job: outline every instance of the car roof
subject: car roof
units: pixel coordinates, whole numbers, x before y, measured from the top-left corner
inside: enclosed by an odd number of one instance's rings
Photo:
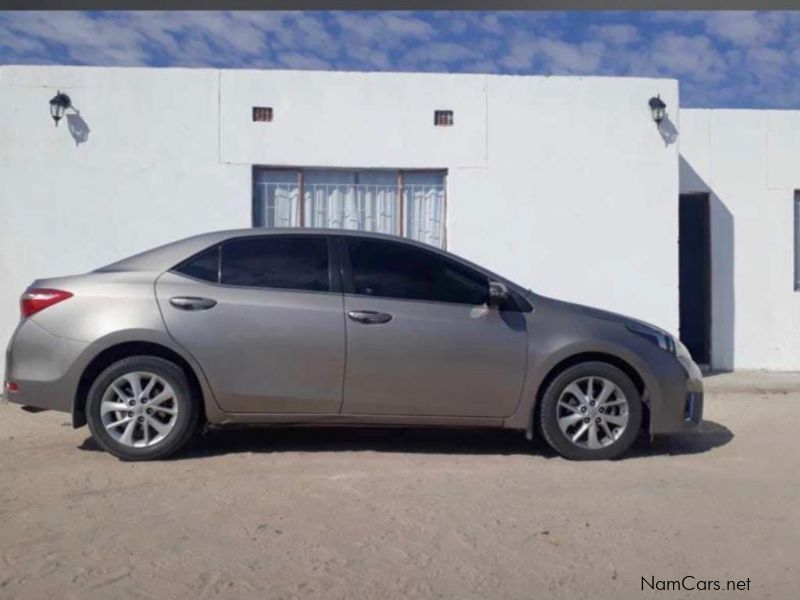
[[[366,232],[335,229],[309,228],[243,228],[208,232],[177,240],[125,258],[97,269],[101,272],[118,271],[145,271],[166,270],[197,253],[215,244],[228,240],[249,237],[284,235],[316,235],[320,236],[341,235],[348,235],[407,242],[432,249],[417,242],[390,235]]]
[[[414,246],[427,251],[442,255],[480,271],[490,277],[507,283],[522,291],[521,286],[485,268],[459,256],[418,241],[394,235],[354,230],[317,228],[255,228],[248,228],[214,231],[181,239],[126,258],[97,269],[96,272],[135,271],[166,271],[185,260],[213,245],[233,239],[280,235],[347,236],[389,241]]]

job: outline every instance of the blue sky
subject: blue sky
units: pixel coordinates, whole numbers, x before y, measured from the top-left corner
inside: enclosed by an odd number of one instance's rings
[[[665,76],[680,79],[682,104],[691,107],[747,107],[800,108],[800,12],[376,12],[368,13],[346,12],[154,12],[0,12],[0,64],[65,64],[355,70],[439,71],[518,74]]]

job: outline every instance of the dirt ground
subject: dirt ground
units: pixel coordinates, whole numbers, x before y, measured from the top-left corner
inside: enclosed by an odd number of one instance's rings
[[[72,430],[64,413],[28,414],[16,405],[0,404],[0,598],[153,598],[323,598],[327,599],[396,598],[518,599],[643,598],[655,595],[641,579],[703,581],[750,580],[748,592],[662,592],[663,597],[797,598],[800,587],[800,375],[745,373],[707,377],[706,421],[698,434],[671,437],[638,446],[629,458],[615,462],[572,463],[553,456],[541,442],[530,443],[511,432],[311,429],[225,431],[208,434],[178,459],[156,463],[124,463],[98,450],[84,429]]]

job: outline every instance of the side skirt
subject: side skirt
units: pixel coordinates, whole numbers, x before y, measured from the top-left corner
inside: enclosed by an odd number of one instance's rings
[[[413,416],[409,415],[361,415],[339,414],[276,414],[226,413],[222,419],[210,424],[211,428],[216,427],[234,425],[257,425],[352,426],[357,425],[383,427],[401,427],[405,426],[422,427],[466,427],[503,428],[505,422],[504,418],[478,417]]]

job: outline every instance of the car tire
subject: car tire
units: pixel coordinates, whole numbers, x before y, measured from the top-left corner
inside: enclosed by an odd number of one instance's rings
[[[559,455],[571,460],[595,460],[614,459],[627,452],[640,433],[643,411],[640,395],[629,376],[615,366],[601,362],[586,362],[569,367],[552,380],[543,394],[538,414],[540,431],[547,442]]]
[[[116,361],[100,373],[89,390],[86,407],[87,422],[93,437],[103,449],[123,460],[138,461],[161,459],[173,454],[185,446],[197,428],[201,412],[199,400],[192,397],[191,387],[183,370],[175,364],[162,358],[151,356],[133,356]]]

